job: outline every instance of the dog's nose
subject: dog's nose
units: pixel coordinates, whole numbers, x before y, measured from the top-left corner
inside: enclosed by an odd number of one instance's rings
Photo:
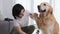
[[[37,8],[38,8],[38,12],[40,12],[40,5],[38,5]]]
[[[45,6],[46,6],[45,2],[44,5]]]

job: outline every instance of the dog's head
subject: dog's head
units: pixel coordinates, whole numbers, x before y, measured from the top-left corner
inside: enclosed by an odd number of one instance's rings
[[[39,6],[38,4],[38,9],[39,13],[45,15],[52,14],[53,9],[52,9],[51,5],[45,2],[43,4],[42,2]]]

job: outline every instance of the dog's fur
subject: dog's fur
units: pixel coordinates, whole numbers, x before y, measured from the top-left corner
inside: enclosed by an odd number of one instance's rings
[[[54,19],[53,10],[51,6],[52,5],[47,4],[49,3],[43,2],[45,3],[42,3],[38,6],[40,6],[40,10],[42,10],[46,9],[46,11],[44,12],[38,12],[40,13],[38,17],[38,14],[35,13],[31,15],[31,18],[35,20],[37,24],[39,29],[42,29],[43,33],[46,34],[59,34],[59,26],[55,18]],[[45,5],[44,6],[44,4],[45,4]]]

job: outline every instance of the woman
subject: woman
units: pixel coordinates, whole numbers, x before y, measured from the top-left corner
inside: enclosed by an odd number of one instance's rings
[[[14,25],[13,34],[31,34],[33,32],[34,28],[34,26],[30,26],[24,25],[29,23],[25,22],[27,23],[22,23],[21,20],[24,15],[25,10],[23,6],[19,4],[15,4],[17,5],[14,5],[12,10],[12,14],[15,20],[14,21]]]

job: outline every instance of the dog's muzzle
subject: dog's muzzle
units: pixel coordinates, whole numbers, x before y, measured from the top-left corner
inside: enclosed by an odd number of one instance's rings
[[[46,12],[46,9],[42,10],[40,11],[42,12]]]
[[[36,7],[38,8],[38,12],[45,12],[46,10],[45,8],[43,11],[39,5]]]

